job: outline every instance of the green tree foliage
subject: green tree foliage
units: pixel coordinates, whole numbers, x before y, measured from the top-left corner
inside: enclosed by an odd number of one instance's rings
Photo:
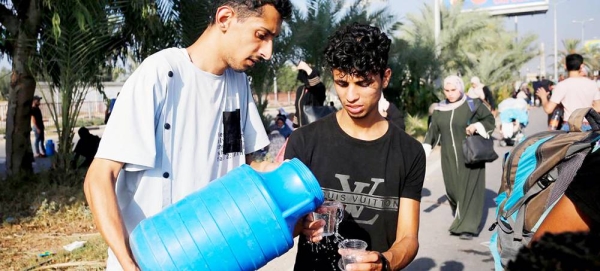
[[[49,8],[50,12],[45,13],[44,20],[44,26],[41,34],[39,54],[39,70],[44,79],[49,82],[50,95],[46,95],[45,100],[49,101],[51,116],[58,131],[58,151],[56,161],[57,168],[68,169],[72,150],[73,133],[81,106],[89,88],[102,89],[102,69],[107,66],[109,58],[119,44],[116,40],[115,33],[122,23],[121,18],[115,10],[102,1],[92,1],[85,5],[75,0],[59,1]],[[75,6],[75,12],[68,9]],[[54,100],[57,93],[60,100]]]
[[[588,65],[592,71],[600,71],[600,47],[585,47],[585,52],[588,57],[589,58],[585,59],[586,65]]]
[[[400,24],[393,14],[389,13],[389,9],[385,7],[374,10],[369,9],[369,1],[363,0],[348,1],[346,0],[332,1],[324,0],[309,0],[307,3],[307,11],[304,13],[298,9],[294,10],[290,28],[292,33],[293,51],[290,53],[295,60],[303,60],[311,66],[323,73],[322,79],[329,85],[330,75],[329,71],[323,69],[325,66],[323,52],[328,41],[328,37],[334,33],[340,26],[350,24],[354,22],[365,23],[375,25],[387,32],[390,36],[397,29]]]
[[[518,79],[517,71],[537,54],[533,44],[537,38],[535,35],[527,35],[515,41],[516,33],[503,29],[502,17],[494,17],[484,12],[461,13],[460,4],[450,9],[442,8],[442,30],[440,34],[438,48],[434,44],[434,13],[431,5],[424,5],[419,14],[410,14],[406,17],[410,23],[405,25],[402,29],[403,38],[407,40],[409,44],[423,44],[437,49],[439,53],[437,60],[440,66],[441,73],[439,78],[434,77],[424,82],[439,82],[444,76],[458,73],[463,74],[466,84],[471,76],[477,76],[490,87],[493,93],[497,96],[496,89],[512,89],[512,83]],[[414,92],[420,92],[421,88],[416,84],[407,91]],[[420,87],[434,89],[430,84],[424,83]],[[432,59],[426,57],[424,61],[431,61]],[[441,90],[441,85],[435,88]],[[418,94],[414,97],[418,97],[424,94]],[[411,66],[409,70],[416,69]]]
[[[433,85],[433,80],[440,77],[440,62],[436,56],[435,48],[432,42],[428,42],[418,38],[413,42],[409,42],[399,39],[395,39],[391,47],[389,64],[392,70],[392,77],[389,87],[384,93],[385,98],[402,108],[410,114],[426,114],[428,108],[430,104],[437,101]]]
[[[562,41],[564,49],[560,51],[558,55],[559,63],[557,63],[558,67],[563,70],[565,69],[566,61],[566,56],[570,54],[579,54],[583,56],[585,66],[592,70],[600,70],[600,48],[597,47],[593,48],[587,47],[583,47],[580,40],[576,39],[566,39]]]
[[[293,66],[289,65],[284,65],[279,69],[277,71],[277,81],[278,91],[289,93],[295,91],[298,85],[297,76],[297,70]]]
[[[61,113],[69,116],[60,115],[61,123],[78,114],[77,102],[69,101],[70,91],[93,85],[98,86],[99,67],[111,69],[107,62],[122,59],[131,53],[137,61],[160,49],[175,45],[177,32],[173,31],[173,20],[168,16],[172,9],[161,2],[150,0],[57,1],[41,0],[24,0],[18,1],[0,0],[0,35],[2,39],[0,46],[0,54],[12,61],[12,74],[10,87],[6,137],[7,143],[7,171],[9,175],[31,172],[30,115],[31,103],[36,84],[36,76],[42,74],[51,81],[53,89],[60,92],[64,109]],[[97,58],[99,48],[105,49],[103,62]],[[65,140],[59,148],[64,152],[71,144]],[[86,74],[85,78],[71,72]],[[92,33],[102,36],[92,38]],[[85,65],[74,61],[81,60]],[[70,110],[73,105],[76,111]],[[77,101],[77,95],[72,97]],[[93,69],[98,73],[92,74]]]

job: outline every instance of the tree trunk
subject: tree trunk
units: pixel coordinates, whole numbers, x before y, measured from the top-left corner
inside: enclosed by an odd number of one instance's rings
[[[9,98],[6,128],[6,154],[7,162],[6,167],[8,175],[15,175],[32,172],[33,152],[30,138],[31,128],[31,107],[36,84],[35,78],[31,70],[32,57],[35,51],[38,31],[41,20],[40,11],[38,1],[32,0],[27,11],[27,16],[19,22],[19,30],[13,53],[12,72],[9,94]]]
[[[6,143],[7,171],[8,175],[32,172],[33,152],[30,138],[31,126],[30,114],[33,94],[35,90],[35,80],[27,68],[22,69],[26,62],[16,57],[13,60],[13,73],[11,79],[11,86],[9,92],[9,98],[6,129]]]

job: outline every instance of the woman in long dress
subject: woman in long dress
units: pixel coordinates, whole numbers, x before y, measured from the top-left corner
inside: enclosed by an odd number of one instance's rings
[[[479,233],[479,226],[483,215],[485,188],[485,163],[474,165],[466,165],[464,161],[462,143],[466,136],[477,133],[488,139],[495,126],[495,119],[490,111],[480,99],[474,99],[470,102],[464,92],[464,85],[462,79],[457,76],[450,76],[444,79],[444,94],[446,99],[436,106],[432,116],[432,120],[424,141],[423,146],[427,155],[431,150],[432,146],[436,146],[439,140],[441,147],[441,156],[442,170],[447,196],[455,218],[449,229],[450,233],[454,235],[459,235],[461,239],[469,240]],[[472,103],[472,110],[468,103]]]

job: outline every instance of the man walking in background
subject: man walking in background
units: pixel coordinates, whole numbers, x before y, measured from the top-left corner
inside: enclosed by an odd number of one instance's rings
[[[572,112],[579,108],[592,107],[597,111],[600,111],[600,92],[594,82],[581,74],[581,70],[585,68],[582,55],[577,54],[571,54],[566,56],[566,69],[568,72],[568,78],[559,83],[554,87],[550,100],[548,100],[549,93],[541,86],[536,90],[536,94],[540,97],[544,111],[548,114],[552,113],[558,105],[562,105],[564,109],[563,122],[562,130],[569,131],[569,126],[568,121]],[[591,129],[589,124],[584,124],[583,129]]]
[[[33,98],[31,114],[31,126],[34,133],[35,139],[33,147],[34,148],[35,156],[33,157],[46,157],[45,152],[44,142],[45,138],[44,131],[44,126],[43,117],[40,108],[39,109],[41,99],[43,99],[39,96],[34,96]]]

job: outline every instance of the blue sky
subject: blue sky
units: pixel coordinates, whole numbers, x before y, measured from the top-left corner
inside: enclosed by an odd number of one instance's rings
[[[581,39],[581,23],[573,23],[573,20],[586,20],[594,17],[594,21],[585,23],[585,39],[600,39],[600,0],[567,0],[557,5],[557,21],[558,49],[562,50],[562,39]],[[518,21],[517,28],[520,35],[527,33],[534,33],[538,35],[538,47],[541,42],[545,44],[546,55],[553,54],[553,12],[554,6],[550,4],[548,12],[544,14],[519,16]],[[406,22],[406,14],[411,13],[418,13],[424,4],[433,4],[433,0],[388,0],[391,9],[398,17],[402,21]],[[522,69],[522,72],[537,72],[539,65],[539,58],[535,58]],[[513,18],[507,18],[505,25],[506,29],[514,30],[515,24]],[[551,74],[553,69],[548,65],[554,60],[551,57],[547,57],[547,72]],[[305,0],[291,0],[297,6],[305,6]],[[0,61],[0,66],[8,67],[9,65],[5,58]],[[372,0],[372,2],[386,2],[381,0]],[[558,0],[548,0],[552,3]]]
[[[557,28],[558,50],[563,50],[561,39],[581,39],[581,23],[573,23],[573,20],[587,20],[593,17],[593,21],[585,23],[585,40],[595,39],[600,39],[600,0],[567,0],[557,5]],[[535,33],[538,37],[538,45],[543,42],[545,47],[546,55],[553,55],[554,47],[554,32],[553,27],[554,7],[552,3],[562,1],[550,0],[548,12],[543,14],[518,16],[517,30],[520,36],[529,33]],[[401,21],[406,21],[406,14],[411,13],[417,13],[426,4],[433,4],[433,0],[395,0],[388,1],[391,8],[399,17]],[[540,58],[535,58],[522,69],[522,72],[537,72]],[[515,25],[514,18],[506,18],[505,27],[510,30],[515,30]],[[553,67],[549,66],[553,62],[553,57],[547,57],[546,64],[546,71],[549,75],[553,73]]]
[[[573,23],[573,20],[581,21],[593,18],[593,21],[585,23],[585,40],[596,39],[600,39],[600,0],[549,0],[550,4],[547,13],[542,14],[518,16],[517,30],[520,36],[530,33],[534,33],[538,36],[537,45],[539,49],[540,43],[544,43],[546,59],[546,73],[552,75],[554,69],[550,65],[553,61],[553,57],[549,57],[554,53],[554,29],[553,31],[554,6],[552,3],[558,2],[557,9],[557,25],[558,51],[563,49],[561,40],[566,39],[581,39],[581,23]],[[433,5],[434,0],[370,0],[377,3],[387,2],[391,9],[398,17],[400,21],[407,23],[406,14],[413,13],[419,14],[421,9],[427,4]],[[528,72],[539,72],[540,58],[536,57],[523,67],[521,71],[523,75]],[[514,17],[505,18],[505,27],[509,30],[513,31],[515,27]],[[291,0],[294,4],[300,7],[305,5],[305,0]]]

